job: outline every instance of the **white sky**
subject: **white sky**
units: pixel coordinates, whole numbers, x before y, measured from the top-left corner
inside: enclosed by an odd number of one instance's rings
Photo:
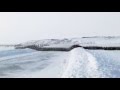
[[[11,43],[18,43],[27,41],[31,40],[35,40],[51,38],[70,38],[74,37],[91,36],[106,36],[104,35],[119,36],[120,34],[120,12],[0,12],[0,43],[6,43],[4,44]]]

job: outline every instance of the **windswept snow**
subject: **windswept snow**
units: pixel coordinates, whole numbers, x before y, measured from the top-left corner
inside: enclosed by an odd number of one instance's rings
[[[88,50],[81,47],[79,47],[67,52],[63,51],[38,51],[30,49],[18,49],[8,48],[10,47],[5,48],[1,47],[0,54],[0,78],[4,77],[8,78],[16,78],[14,77],[21,78],[38,78],[36,77],[43,78],[117,78],[115,77],[120,78],[120,51],[118,50],[110,50],[112,51],[106,50]],[[86,37],[82,38],[62,39],[53,39],[39,40],[18,44],[23,47],[31,45],[35,45],[39,47],[57,47],[55,48],[64,47],[70,47],[71,45],[78,44],[81,46],[102,46],[106,47],[113,46],[115,47],[120,46],[120,37],[93,37],[89,38]]]
[[[70,53],[70,57],[68,63],[67,67],[66,65],[66,70],[64,72],[62,77],[65,78],[92,78],[99,77],[103,77],[101,72],[98,71],[98,62],[97,64],[95,57],[94,59],[93,55],[87,52],[82,48],[77,48],[73,49]]]
[[[51,78],[60,77],[63,71],[64,67],[64,65],[63,65],[66,61],[69,56],[67,55],[70,55],[66,52],[56,52],[38,51],[40,52],[36,51],[32,51],[28,49],[26,49],[30,52],[28,53],[21,54],[21,52],[18,52],[22,55],[15,55],[15,54],[10,56],[0,57],[0,77],[3,78],[1,77],[12,78],[30,78],[34,77],[34,78],[39,77],[46,78],[44,77],[49,78],[47,77]],[[25,52],[24,50],[23,52]]]
[[[77,44],[81,46],[95,46],[110,47],[119,47],[120,45],[120,37],[93,37],[89,38],[85,37],[87,38],[83,37],[85,38],[78,38],[64,39],[52,39],[38,40],[29,41],[24,43],[22,43],[15,47],[24,47],[32,45],[42,48],[40,47],[65,47],[63,48],[69,47],[73,45]]]
[[[100,50],[85,50],[81,48],[76,48],[71,51],[70,60],[69,58],[68,66],[66,66],[66,68],[65,72],[64,72],[62,77],[67,78],[119,78],[120,76],[120,52],[119,50],[114,51]]]
[[[98,64],[99,71],[102,71],[105,77],[108,78],[120,78],[120,51],[118,50],[119,51],[115,50],[117,51],[111,51],[107,50],[109,51],[105,50],[107,51],[103,50],[88,50],[88,52],[92,54],[96,59],[96,61],[97,61],[99,65]]]
[[[109,78],[113,78],[120,77],[120,60],[119,55],[120,57],[120,51],[115,50],[117,51],[93,50],[86,50],[80,47],[74,49],[69,52],[51,51],[35,51],[30,49],[14,50],[13,50],[11,54],[9,50],[7,52],[6,49],[2,55],[2,50],[0,53],[1,53],[0,60],[0,78],[4,77],[9,78],[105,78],[103,77]]]
[[[15,48],[13,47],[2,47],[4,46],[0,47],[0,51],[12,50]]]
[[[120,45],[120,37],[90,37],[92,38],[88,37],[90,38],[74,38],[73,37],[72,42],[76,42],[80,44],[82,46],[97,46],[110,47],[119,47]]]

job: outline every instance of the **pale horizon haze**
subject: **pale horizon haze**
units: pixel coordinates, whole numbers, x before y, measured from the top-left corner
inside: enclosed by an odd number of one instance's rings
[[[24,42],[31,40],[49,39],[54,38],[69,38],[89,36],[120,36],[120,12],[0,12],[0,44],[12,44]]]

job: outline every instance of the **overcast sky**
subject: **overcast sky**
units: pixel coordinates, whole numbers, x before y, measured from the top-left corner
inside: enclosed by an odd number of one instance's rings
[[[18,43],[27,41],[32,40],[46,39],[53,38],[70,38],[74,37],[91,36],[114,36],[119,36],[120,34],[120,12],[0,12],[0,43]]]

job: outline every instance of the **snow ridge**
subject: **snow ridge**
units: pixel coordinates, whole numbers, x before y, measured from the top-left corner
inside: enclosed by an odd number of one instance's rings
[[[70,53],[70,57],[68,62],[68,66],[67,64],[65,71],[63,73],[62,78],[95,78],[104,77],[102,73],[98,70],[98,65],[96,60],[95,57],[86,51],[82,48],[77,48],[73,49]]]
[[[97,46],[112,47],[119,47],[120,45],[120,37],[90,37],[92,38],[88,37],[90,38],[85,37],[83,38],[73,38],[69,39],[71,38],[67,39],[66,38],[64,39],[48,39],[38,40],[34,40],[23,43],[18,44],[14,47],[18,48],[16,47],[20,48],[18,47],[24,48],[28,46],[32,46],[30,45],[35,46],[40,48],[45,47],[66,47],[77,44],[77,45],[84,46],[82,47],[87,46]]]

